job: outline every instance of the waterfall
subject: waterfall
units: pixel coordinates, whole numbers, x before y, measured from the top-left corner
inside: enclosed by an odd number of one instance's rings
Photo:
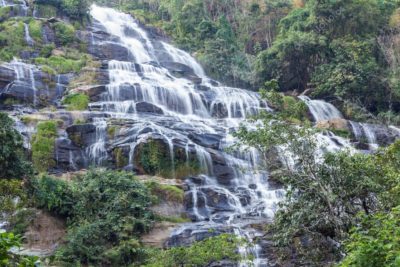
[[[7,6],[6,2],[4,1],[6,0],[2,0],[1,3],[2,8],[3,7]]]
[[[379,145],[377,143],[377,139],[374,130],[371,126],[371,125],[364,123],[362,123],[360,124],[363,130],[364,134],[364,135],[368,141],[369,146],[371,150],[373,150],[377,149]]]
[[[34,41],[31,37],[29,32],[29,28],[28,24],[24,23],[25,39],[25,40],[28,45],[28,46],[32,46],[34,45]]]
[[[102,165],[107,158],[106,141],[107,137],[107,133],[106,131],[107,127],[107,123],[104,119],[100,118],[95,118],[92,120],[94,120],[93,124],[96,128],[96,142],[89,147],[88,146],[87,152],[88,156],[91,161],[91,163],[95,163],[97,165]]]
[[[299,98],[305,102],[309,108],[310,111],[312,115],[316,122],[321,121],[334,119],[339,118],[343,118],[342,114],[341,113],[338,109],[331,104],[321,100],[313,100],[306,96],[300,96]]]
[[[186,65],[192,68],[195,74],[200,77],[205,77],[205,73],[201,65],[193,58],[186,52],[181,50],[177,49],[171,45],[164,42],[162,42],[162,44],[164,48],[167,52],[173,61],[176,62]]]
[[[20,82],[24,84],[27,84],[32,91],[32,98],[33,106],[36,107],[38,103],[37,102],[37,91],[35,78],[34,74],[35,66],[24,63],[16,59],[13,60],[13,61],[9,63],[10,68],[13,68],[16,74],[16,81]]]

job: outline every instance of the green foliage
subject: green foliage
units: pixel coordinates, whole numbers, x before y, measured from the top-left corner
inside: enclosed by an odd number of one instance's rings
[[[72,19],[80,20],[80,21],[84,19],[87,15],[88,10],[89,6],[89,1],[85,0],[38,0],[34,3],[39,6],[52,6],[56,8],[58,10],[65,14]]]
[[[136,156],[135,163],[137,161],[145,174],[156,175],[166,178],[175,178],[182,179],[190,175],[195,175],[201,173],[201,169],[197,159],[186,158],[186,154],[183,150],[174,151],[174,157],[172,160],[170,149],[168,145],[159,140],[154,140],[152,139],[145,143],[142,143],[137,151],[139,151]]]
[[[29,23],[29,31],[30,35],[35,42],[41,43],[42,41],[42,22],[39,20],[32,19]]]
[[[145,184],[150,190],[153,195],[157,197],[158,201],[170,201],[174,202],[183,203],[184,197],[184,191],[176,186],[172,185],[168,185],[160,184],[154,181],[149,182]]]
[[[40,263],[39,262],[37,257],[28,257],[15,255],[9,252],[10,249],[14,247],[20,247],[21,243],[21,237],[17,236],[12,233],[0,232],[0,266],[12,266],[29,267],[33,267]]]
[[[400,265],[400,206],[387,213],[378,213],[371,216],[363,216],[360,224],[355,228],[353,230],[349,240],[346,245],[347,255],[346,257],[339,266],[346,267],[354,266],[361,267],[378,267],[383,266],[392,267],[396,267]]]
[[[8,180],[0,179],[0,202],[2,205],[0,208],[0,213],[10,213],[14,212],[25,205],[27,201],[27,195],[24,189],[20,180]],[[19,200],[16,204],[15,200],[17,197]]]
[[[180,47],[194,53],[199,60],[206,68],[207,72],[214,77],[231,84],[255,84],[254,54],[269,46],[276,35],[278,20],[287,14],[291,6],[291,0],[267,1],[255,1],[254,6],[252,1],[238,1],[233,4],[231,1],[171,0],[114,1],[96,0],[97,3],[113,6],[132,14],[143,23],[162,28],[174,41]]]
[[[14,19],[10,19],[0,24],[0,60],[9,61],[11,60],[27,47],[25,40],[24,26],[23,22]]]
[[[102,171],[92,171],[68,183],[46,176],[33,181],[33,193],[39,207],[45,208],[56,214],[68,217],[68,227],[67,244],[57,253],[57,260],[67,265],[79,263],[93,265],[126,266],[142,259],[144,251],[140,246],[137,239],[140,234],[148,231],[154,218],[149,208],[151,204],[150,194],[146,187],[135,179],[132,174],[124,172]]]
[[[11,7],[9,6],[5,7],[0,7],[0,22],[1,22],[9,18],[11,9]]]
[[[269,100],[277,106],[278,112],[274,113],[262,113],[256,118],[263,123],[256,129],[248,129],[243,127],[237,132],[237,136],[246,144],[256,147],[267,155],[278,146],[284,146],[290,158],[279,167],[279,172],[275,178],[282,182],[286,190],[285,200],[280,204],[281,208],[276,215],[274,223],[270,228],[271,233],[278,249],[283,256],[287,256],[285,250],[288,246],[296,253],[298,263],[315,266],[340,259],[340,248],[332,245],[331,239],[341,243],[347,237],[350,229],[358,224],[358,218],[354,215],[360,212],[367,215],[373,214],[383,208],[387,209],[400,204],[398,196],[400,176],[399,170],[400,155],[399,142],[389,148],[378,153],[370,155],[360,154],[353,154],[346,151],[333,154],[327,153],[321,160],[320,147],[315,138],[315,131],[304,124],[302,128],[293,123],[290,114],[285,112],[284,105],[284,99],[280,94],[272,92],[262,94],[269,96]],[[266,88],[273,88],[275,83],[271,81]]]
[[[50,168],[55,166],[54,155],[54,151],[55,141],[57,134],[57,125],[55,121],[48,121],[44,122],[40,122],[37,126],[37,133],[32,136],[31,144],[32,146],[32,158],[33,164],[36,170],[40,172],[45,172]]]
[[[55,34],[57,39],[60,43],[62,45],[67,45],[72,43],[75,42],[75,28],[70,24],[64,23],[66,22],[58,22],[54,24]]]
[[[211,266],[211,264],[216,263],[222,260],[229,260],[233,262],[238,262],[246,259],[236,252],[239,246],[245,246],[246,242],[235,236],[227,234],[221,234],[221,235],[209,238],[195,243],[188,247],[176,247],[166,250],[155,250],[150,256],[150,262],[144,266],[151,267],[164,267],[187,266],[193,266],[197,267],[206,266]]]
[[[5,113],[0,112],[0,175],[0,179],[12,179],[10,178],[20,179],[30,175],[32,171],[31,165],[25,160],[22,137],[14,128],[14,123],[12,119]]]
[[[57,73],[69,73],[73,72],[76,73],[80,71],[84,66],[86,62],[85,59],[78,60],[68,59],[64,57],[60,56],[52,56],[48,58],[37,58],[35,59],[35,63],[40,65],[44,65],[45,68],[49,68],[53,69]]]
[[[84,94],[77,93],[75,94],[71,94],[67,96],[63,99],[63,104],[67,104],[68,105],[67,109],[70,110],[86,110],[90,101],[88,96]]]
[[[399,3],[394,1],[364,0],[366,1],[355,0],[325,1],[311,0],[305,2],[305,5],[294,9],[280,22],[280,32],[270,49],[262,51],[257,57],[257,68],[259,76],[262,80],[278,79],[280,90],[285,90],[315,88],[314,97],[337,97],[361,104],[373,112],[389,110],[388,102],[392,101],[398,110],[399,98],[388,98],[389,91],[387,71],[387,63],[382,61],[383,53],[378,48],[378,36],[384,35],[389,26],[389,18]],[[369,17],[377,17],[372,22]]]

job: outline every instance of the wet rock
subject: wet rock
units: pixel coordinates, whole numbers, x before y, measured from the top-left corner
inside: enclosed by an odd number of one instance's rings
[[[152,229],[149,233],[142,236],[141,239],[142,243],[148,246],[158,248],[164,248],[166,243],[171,235],[178,225],[178,224],[174,223],[164,222],[159,222],[161,223],[156,223],[152,228]]]
[[[85,94],[89,97],[91,101],[98,101],[101,99],[101,95],[107,91],[106,86],[104,85],[89,85],[85,86],[80,86],[71,90],[72,93],[81,93]]]
[[[147,102],[140,102],[136,104],[136,111],[138,112],[151,113],[160,114],[164,114],[163,110],[157,106]]]
[[[117,43],[111,42],[104,42],[89,48],[89,52],[93,55],[99,59],[104,60],[110,60],[129,61],[133,61],[134,59],[133,57],[127,48]]]
[[[221,118],[227,118],[229,113],[228,114],[228,110],[225,104],[223,103],[217,103],[213,105],[211,112],[212,117],[223,119]]]
[[[69,139],[72,141],[75,146],[80,147],[86,147],[95,142],[96,138],[96,127],[92,124],[82,124],[78,125],[73,125],[67,128],[66,131],[68,134]]]
[[[207,148],[218,149],[219,149],[220,145],[220,143],[223,137],[221,135],[215,134],[204,134],[192,133],[187,136],[193,141],[193,142],[199,145]]]

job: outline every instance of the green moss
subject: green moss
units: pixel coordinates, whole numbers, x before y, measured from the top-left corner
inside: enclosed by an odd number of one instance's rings
[[[137,150],[138,152],[135,157],[135,163],[142,169],[145,174],[156,175],[166,178],[174,178],[181,179],[191,175],[195,175],[202,172],[197,158],[186,158],[186,152],[182,149],[174,149],[174,158],[172,162],[169,146],[165,144],[161,141],[157,140],[151,140],[148,142],[140,145]]]
[[[128,159],[125,155],[124,157],[123,149],[121,148],[116,148],[113,152],[114,158],[116,163],[116,167],[120,169],[121,168],[125,167],[129,162],[128,163]]]
[[[185,223],[190,222],[192,221],[188,218],[180,217],[164,216],[160,216],[160,217],[156,219],[159,219],[160,221],[164,221],[174,223]]]
[[[55,141],[57,134],[57,122],[53,121],[47,121],[45,122],[40,122],[37,126],[37,132],[32,138],[31,144],[32,146],[32,159],[34,166],[37,171],[42,172],[46,171],[50,168],[55,166],[54,153]]]
[[[40,20],[36,20],[32,19],[29,23],[29,31],[32,38],[35,42],[40,43],[42,42],[42,23]]]
[[[72,43],[75,42],[76,38],[75,37],[75,29],[73,26],[73,25],[65,23],[66,22],[58,22],[54,24],[55,34],[58,41],[63,45],[67,45]]]
[[[35,63],[41,65],[48,66],[46,67],[51,68],[54,70],[58,73],[69,73],[73,72],[77,73],[78,72],[84,67],[86,63],[85,59],[76,60],[70,59],[60,56],[52,56],[49,58],[45,58],[41,57],[35,59]]]
[[[180,188],[176,187],[178,186],[170,185],[160,184],[154,181],[151,181],[146,183],[146,185],[150,190],[153,195],[160,201],[168,201],[180,203],[183,203],[184,197],[184,191]]]
[[[42,71],[51,75],[56,75],[57,73],[57,71],[50,67],[46,65],[42,65],[41,68]],[[47,81],[46,83],[48,83]]]
[[[88,106],[89,102],[89,98],[87,95],[78,93],[77,94],[73,94],[69,95],[64,98],[63,103],[64,104],[68,105],[67,109],[71,111],[74,110],[86,110]]]
[[[114,137],[117,130],[117,127],[115,126],[109,126],[107,129],[107,133],[109,138],[113,138]]]
[[[54,48],[55,50],[55,45],[53,44],[49,44],[42,46],[42,47],[40,51],[40,56],[42,57],[46,57],[44,58],[50,57],[53,50]]]

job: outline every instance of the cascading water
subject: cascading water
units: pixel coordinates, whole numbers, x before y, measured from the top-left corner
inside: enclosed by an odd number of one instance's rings
[[[250,240],[260,234],[250,227],[251,223],[271,220],[278,202],[283,196],[283,191],[268,187],[268,173],[259,167],[262,158],[255,149],[240,148],[232,153],[227,153],[223,150],[233,144],[234,138],[229,134],[234,126],[238,126],[250,114],[256,114],[259,110],[268,108],[255,93],[235,88],[225,87],[212,82],[206,77],[202,68],[189,54],[163,42],[152,40],[146,34],[130,16],[111,9],[92,5],[91,14],[97,24],[107,32],[123,46],[129,49],[135,60],[131,62],[112,60],[108,62],[109,82],[106,92],[99,101],[90,104],[91,108],[106,113],[112,117],[134,120],[134,124],[129,130],[132,140],[129,146],[129,166],[133,166],[136,146],[152,137],[163,140],[168,147],[173,165],[175,142],[182,143],[188,160],[190,154],[194,154],[200,164],[204,174],[187,181],[189,189],[187,194],[193,204],[186,209],[194,222],[183,226],[174,233],[171,240],[183,232],[207,232],[211,229],[225,228],[230,231]],[[157,63],[162,61],[158,58],[159,51],[154,48],[162,49],[170,61],[190,67],[195,75],[199,76],[207,90],[198,90],[195,82],[183,77],[176,77],[166,68]],[[96,127],[96,141],[88,150],[91,160],[99,165],[106,154],[106,120],[98,120],[94,123]],[[191,141],[187,131],[202,135],[212,135],[221,136],[221,142],[216,151]],[[267,259],[258,258],[257,247],[245,252],[253,254],[257,258],[254,262],[256,266],[266,266]],[[221,167],[215,166],[215,157],[219,157],[224,166],[227,177],[221,172]],[[149,114],[142,110],[144,103],[153,111]],[[96,40],[96,45],[101,45],[101,41]],[[219,200],[212,199],[210,195],[215,196]],[[179,131],[182,127],[188,130]]]
[[[379,147],[377,140],[376,134],[374,129],[372,125],[365,123],[361,123],[350,121],[350,123],[354,136],[357,141],[368,143],[369,147],[369,149],[374,150],[375,150]]]
[[[15,58],[12,62],[8,63],[8,66],[15,71],[16,75],[16,82],[21,82],[19,83],[26,84],[32,91],[32,102],[34,107],[38,106],[37,105],[37,91],[35,78],[34,73],[36,67],[33,65],[27,64],[20,61],[16,59]]]
[[[299,96],[299,98],[305,102],[309,108],[310,111],[316,122],[321,121],[335,119],[339,118],[343,118],[343,117],[340,111],[335,107],[333,105],[322,100],[313,100],[306,96]]]
[[[29,28],[28,24],[24,23],[25,39],[25,40],[28,45],[28,46],[32,46],[34,45],[34,41],[31,37],[30,35]]]

